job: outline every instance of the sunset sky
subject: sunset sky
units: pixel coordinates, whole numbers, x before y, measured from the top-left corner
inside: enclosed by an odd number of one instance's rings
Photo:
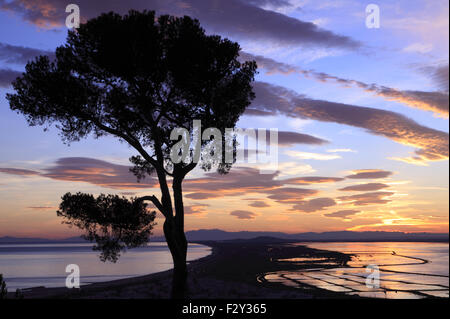
[[[254,84],[256,98],[237,124],[243,128],[279,128],[279,168],[274,174],[260,174],[258,165],[237,164],[227,176],[220,177],[214,172],[193,171],[185,182],[186,230],[218,228],[229,231],[250,231],[317,232],[339,230],[371,230],[417,232],[448,232],[449,212],[449,148],[448,144],[449,88],[448,71],[449,49],[449,2],[445,0],[425,1],[398,0],[368,1],[346,0],[326,1],[296,0],[214,0],[156,1],[152,0],[104,1],[74,1],[80,8],[82,18],[87,19],[112,10],[121,14],[133,9],[197,17],[208,33],[216,33],[241,43],[241,59],[256,59],[259,73]],[[65,192],[112,193],[128,196],[159,194],[155,179],[149,178],[138,184],[129,170],[129,157],[136,154],[131,148],[111,137],[83,140],[68,146],[62,143],[55,127],[44,133],[42,127],[29,127],[24,117],[10,110],[4,94],[12,91],[9,83],[22,72],[27,61],[40,54],[49,54],[64,43],[67,34],[65,6],[72,2],[54,0],[0,0],[0,236],[67,237],[78,234],[77,230],[68,228],[55,213],[61,197]],[[366,7],[371,2],[380,7],[380,28],[366,28]],[[155,234],[161,236],[163,219],[159,214]]]

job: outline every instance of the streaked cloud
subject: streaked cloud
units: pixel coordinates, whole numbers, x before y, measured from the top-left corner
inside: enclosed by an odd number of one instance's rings
[[[298,161],[289,161],[285,162],[280,162],[276,165],[275,169],[279,170],[279,174],[278,177],[286,177],[298,175],[309,174],[314,173],[316,170],[311,166],[312,165],[299,163]],[[263,168],[264,168],[264,165],[259,165]],[[267,166],[270,168],[270,164]]]
[[[279,146],[292,146],[296,144],[302,144],[321,145],[329,143],[329,141],[316,137],[306,134],[294,132],[282,131],[278,131],[278,142]],[[265,139],[268,140],[268,138]]]
[[[249,206],[259,208],[269,207],[271,206],[264,201],[262,201],[256,200],[258,201],[254,201],[251,203],[247,205]]]
[[[237,210],[230,212],[230,215],[235,217],[239,219],[254,219],[257,215],[254,213],[250,211],[242,210]]]
[[[267,197],[280,203],[289,204],[295,204],[304,199],[318,194],[318,190],[300,188],[288,187],[283,187],[265,191],[265,193],[269,194]]]
[[[187,179],[184,182],[183,188],[185,193],[191,193],[186,195],[187,198],[200,199],[211,198],[221,196],[237,196],[251,192],[266,192],[282,186],[282,182],[275,180],[275,177],[278,176],[278,172],[270,174],[260,174],[258,169],[247,167],[234,167],[228,174],[224,175],[214,172],[207,172],[204,177]]]
[[[261,194],[271,199],[282,202],[287,202],[291,199],[297,200],[317,194],[316,190],[293,188],[283,188],[285,181],[275,179],[280,173],[260,174],[259,169],[248,167],[234,167],[228,174],[222,175],[216,172],[205,173],[204,177],[185,179],[183,188],[186,198],[200,200],[230,196],[239,196],[250,193]],[[59,158],[54,164],[39,171],[15,168],[0,168],[1,173],[23,176],[35,176],[44,177],[56,180],[72,182],[83,182],[107,188],[125,190],[147,188],[159,188],[158,180],[153,177],[147,177],[138,183],[135,176],[129,170],[129,166],[110,163],[102,160],[80,157]],[[126,192],[132,195],[133,192]]]
[[[8,168],[0,168],[0,173],[3,173],[13,175],[27,176],[36,175],[40,175],[40,172],[26,169]]]
[[[364,184],[361,184],[349,186],[342,188],[338,189],[341,191],[366,191],[364,192],[371,191],[375,191],[383,189],[390,187],[389,185],[382,183],[368,183]]]
[[[403,49],[404,52],[408,52],[421,53],[423,54],[431,52],[433,49],[433,45],[430,43],[423,43],[417,42],[409,45]]]
[[[420,68],[420,71],[426,75],[433,80],[440,89],[444,91],[449,92],[449,66],[448,61],[445,63],[439,63],[435,65],[427,65]]]
[[[429,92],[413,90],[400,90],[376,84],[370,84],[355,80],[342,78],[322,72],[312,70],[308,70],[292,65],[276,61],[259,55],[255,55],[241,51],[240,55],[242,60],[255,60],[259,68],[265,69],[267,74],[299,74],[323,83],[333,83],[341,85],[345,87],[356,87],[384,98],[388,100],[395,101],[411,107],[433,112],[439,116],[448,117],[449,113],[449,97],[448,93],[437,91]],[[445,70],[438,70],[438,78],[444,78],[439,74]]]
[[[399,161],[406,163],[415,165],[420,166],[428,166],[428,163],[422,160],[424,159],[421,156],[413,155],[409,157],[388,157],[388,159]]]
[[[449,94],[437,91],[432,92],[416,91],[410,90],[404,91],[386,87],[371,85],[364,90],[375,93],[379,96],[383,97],[388,100],[396,101],[415,108],[433,112],[437,115],[448,118],[449,114]]]
[[[265,6],[256,1],[250,2],[243,0],[186,0],[182,1],[174,0],[165,0],[95,1],[80,0],[76,3],[81,8],[81,14],[84,19],[95,17],[101,13],[112,11],[123,14],[130,9],[141,10],[145,9],[156,10],[157,14],[187,15],[198,18],[208,31],[234,35],[255,40],[270,40],[276,43],[291,45],[312,46],[331,48],[357,49],[362,46],[359,42],[346,36],[340,35],[328,30],[323,29],[311,22],[306,22],[272,11],[263,9],[258,6]],[[0,0],[0,10],[8,11],[21,16],[24,20],[45,28],[61,27],[64,23],[66,15],[65,10],[67,2],[60,0],[42,0],[38,2],[27,0],[14,0],[10,1]],[[281,1],[269,1],[278,7]],[[266,0],[265,5],[270,2]]]
[[[114,164],[101,160],[91,158],[79,157],[68,157],[58,159],[52,166],[42,169],[41,172],[31,170],[12,168],[0,168],[0,172],[9,174],[27,176],[35,175],[61,181],[76,182],[84,182],[103,187],[114,189],[130,189],[149,188],[156,187],[158,182],[152,177],[147,177],[138,183],[135,176],[129,170],[129,166]]]
[[[338,182],[344,180],[344,178],[334,177],[311,176],[310,176],[305,176],[307,177],[299,177],[282,180],[285,184],[289,184],[308,185],[313,184],[331,183]]]
[[[61,158],[56,161],[55,165],[45,169],[41,176],[53,179],[74,182],[85,182],[108,188],[117,189],[124,189],[147,188],[157,187],[158,183],[156,179],[151,177],[147,177],[138,183],[135,176],[129,170],[129,166],[114,164],[104,161],[91,158],[77,157],[70,157],[66,158]]]
[[[39,210],[55,210],[55,211],[59,208],[52,206],[30,206],[25,208],[28,208],[26,209]]]
[[[277,131],[278,137],[278,145],[282,147],[289,147],[298,144],[321,145],[329,143],[329,141],[310,135],[306,134],[289,131]],[[268,141],[270,140],[270,131],[266,129],[265,134],[265,140]],[[242,128],[240,132],[239,130],[241,136],[244,136],[247,129]],[[249,129],[255,132],[255,136],[257,139],[259,133],[258,129]]]
[[[357,151],[347,148],[343,148],[339,149],[331,149],[327,150],[327,152],[334,153],[343,153],[347,152],[356,153]]]
[[[189,193],[184,195],[184,197],[196,200],[203,200],[221,197],[224,195],[219,193],[205,192],[197,192],[195,193]]]
[[[292,207],[291,211],[296,211],[309,213],[314,212],[321,210],[322,210],[328,207],[335,206],[336,204],[335,200],[331,198],[324,197],[322,198],[315,198],[310,200],[302,201],[301,201],[297,203]]]
[[[305,152],[289,150],[284,152],[286,155],[300,159],[307,160],[322,160],[320,161],[328,160],[332,160],[341,158],[341,156],[337,155],[326,154],[322,154],[309,152]]]
[[[21,64],[25,64],[32,59],[37,56],[41,55],[45,55],[49,56],[53,59],[54,52],[32,48],[21,46],[12,45],[0,42],[0,60],[6,63]]]
[[[195,204],[185,205],[184,208],[184,213],[188,215],[204,214],[208,213],[205,210],[205,208],[210,206],[211,205],[200,203],[193,203]]]
[[[392,196],[395,193],[391,192],[370,192],[366,193],[347,196],[338,197],[339,201],[354,205],[355,206],[362,206],[374,204],[385,204],[391,201],[388,197]]]
[[[335,212],[325,214],[324,216],[328,217],[337,218],[348,219],[349,217],[361,212],[358,210],[340,210]]]
[[[319,121],[343,124],[362,128],[373,134],[386,137],[401,144],[418,148],[414,154],[422,161],[432,161],[447,160],[449,155],[448,138],[448,133],[423,126],[400,114],[391,111],[320,100],[309,99],[304,96],[282,87],[263,82],[257,82],[253,85],[256,92],[256,97],[251,106],[266,111],[275,112],[289,117],[310,119]]]
[[[253,116],[276,116],[276,112],[264,111],[249,107],[245,109],[244,115]]]
[[[11,84],[17,77],[21,76],[21,72],[16,71],[9,69],[1,69],[0,67],[0,87],[7,88],[11,85]]]
[[[357,170],[353,170],[351,175],[346,176],[346,178],[353,179],[374,179],[385,178],[390,176],[394,173],[392,172],[379,169],[361,169]]]

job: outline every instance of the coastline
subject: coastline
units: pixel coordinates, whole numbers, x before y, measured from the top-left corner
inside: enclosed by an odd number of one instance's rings
[[[315,267],[314,258],[327,258],[343,265],[350,260],[350,255],[338,252],[315,249],[304,246],[286,246],[287,241],[278,242],[238,240],[239,241],[197,241],[192,243],[201,244],[212,248],[211,255],[189,262],[188,267],[188,289],[189,298],[196,299],[248,298],[289,299],[334,298],[350,298],[341,293],[336,293],[313,287],[295,288],[276,283],[270,283],[262,279],[262,275],[268,272],[283,270],[306,269]],[[24,299],[44,299],[48,298],[65,299],[138,299],[146,298],[155,299],[169,299],[172,279],[172,269],[152,274],[84,285],[79,289],[37,287],[22,290]],[[286,263],[273,262],[273,260],[284,258],[293,258],[299,256],[308,256],[312,261],[300,266]],[[9,292],[7,297],[14,299],[14,292]]]

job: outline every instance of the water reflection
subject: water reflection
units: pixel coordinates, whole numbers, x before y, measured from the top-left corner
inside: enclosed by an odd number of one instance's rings
[[[86,284],[113,280],[149,274],[167,270],[172,268],[172,258],[166,243],[152,242],[146,246],[129,250],[123,254],[117,263],[101,262],[98,256],[98,252],[92,250],[92,244],[85,243],[57,244],[0,244],[0,273],[3,274],[9,290],[19,289],[42,286],[49,287],[64,287],[67,274],[65,270],[68,264],[76,264],[80,267],[81,285]],[[189,261],[204,257],[211,253],[211,248],[198,244],[189,244],[187,257]]]
[[[432,297],[449,297],[449,261],[448,256],[449,248],[448,244],[436,243],[320,243],[312,244],[308,243],[307,246],[318,249],[337,251],[352,254],[352,258],[347,267],[337,266],[329,269],[330,262],[326,260],[310,259],[314,264],[316,268],[312,269],[293,271],[282,271],[266,274],[265,279],[270,282],[276,282],[293,287],[300,287],[304,288],[315,287],[335,292],[341,292],[352,295],[375,298],[406,299]],[[365,268],[369,265],[378,265],[380,273],[380,285],[378,289],[365,285],[368,274]],[[278,261],[300,264],[307,262],[308,258],[302,258],[282,259]],[[325,267],[317,268],[317,264]]]

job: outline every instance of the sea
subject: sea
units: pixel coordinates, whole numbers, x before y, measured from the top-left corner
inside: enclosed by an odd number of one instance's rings
[[[171,269],[173,267],[171,255],[166,243],[162,242],[155,242],[143,247],[130,249],[123,253],[116,263],[108,262],[102,262],[99,258],[99,252],[92,250],[92,244],[88,243],[40,244],[0,244],[0,272],[3,276],[7,286],[8,291],[14,291],[18,288],[20,289],[38,287],[65,287],[67,276],[72,273],[73,268],[66,269],[69,264],[78,266],[81,285],[98,282],[102,282],[155,273]],[[189,244],[187,259],[191,261],[207,256],[211,253],[211,248],[200,244]]]
[[[328,291],[373,298],[402,299],[413,299],[431,297],[449,297],[449,243],[410,242],[324,242],[320,243],[295,243],[291,245],[304,245],[317,249],[343,252],[351,255],[351,260],[345,267],[325,260],[317,260],[313,268],[294,271],[279,271],[265,274],[265,280],[305,289],[320,288]],[[172,260],[166,242],[153,242],[144,247],[131,249],[122,254],[116,263],[100,261],[98,252],[92,250],[92,243],[0,244],[0,271],[6,282],[8,290],[38,287],[64,287],[69,273],[65,271],[68,265],[75,264],[79,268],[81,285],[150,274],[172,269]],[[188,244],[188,262],[207,256],[211,253],[211,248],[200,244]],[[302,263],[312,261],[299,255],[299,258],[283,259],[283,262]]]

